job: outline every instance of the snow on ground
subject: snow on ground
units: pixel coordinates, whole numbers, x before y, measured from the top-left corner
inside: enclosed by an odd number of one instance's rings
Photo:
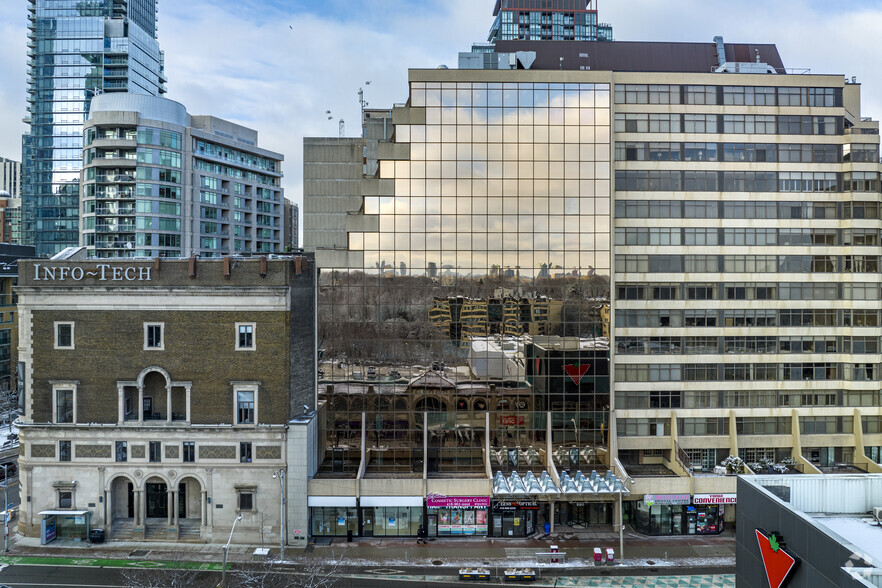
[[[535,559],[500,558],[478,558],[474,559],[456,558],[445,558],[440,555],[435,558],[389,558],[381,561],[354,557],[338,557],[332,552],[325,552],[327,565],[356,566],[381,566],[385,568],[397,566],[432,566],[432,561],[441,561],[444,567],[487,567],[499,569],[513,567],[549,568],[555,569],[595,567],[593,559],[572,558],[563,563],[551,564],[546,562],[537,563]],[[735,567],[735,557],[694,557],[696,558],[659,559],[647,560],[626,558],[624,565],[628,567],[663,568],[684,567]],[[608,567],[622,566],[621,562]],[[489,565],[485,565],[484,561],[490,561]]]
[[[850,517],[827,516],[823,517],[813,517],[814,521],[826,527],[857,547],[858,556],[866,554],[873,558],[875,565],[882,565],[882,528],[873,519],[864,517]]]

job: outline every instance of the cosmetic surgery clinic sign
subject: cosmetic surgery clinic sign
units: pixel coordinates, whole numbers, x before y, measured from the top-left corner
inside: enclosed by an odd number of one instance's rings
[[[93,267],[84,268],[80,266],[52,266],[40,264],[34,264],[34,281],[64,281],[68,280],[81,281],[87,278],[94,279],[98,281],[127,282],[136,282],[151,281],[151,266],[130,266],[99,264]]]

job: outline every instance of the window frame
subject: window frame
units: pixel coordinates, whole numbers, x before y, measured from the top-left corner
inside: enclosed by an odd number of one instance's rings
[[[146,351],[161,351],[165,350],[165,322],[143,322],[143,349]],[[160,345],[156,346],[149,346],[149,333],[151,327],[159,327],[160,331]]]
[[[235,337],[235,351],[256,351],[256,322],[237,322],[235,325],[235,329],[234,333]],[[251,327],[251,331],[250,335],[251,339],[251,346],[244,346],[240,345],[240,341],[242,333],[241,330],[244,327]]]
[[[55,424],[77,424],[77,391],[78,381],[50,381],[52,388],[52,422]],[[72,399],[72,412],[70,421],[60,421],[58,418],[58,410],[59,406],[58,399],[58,393],[65,391],[70,391]]]
[[[196,447],[194,441],[183,441],[182,444],[182,463],[195,463],[196,459]]]
[[[234,489],[236,493],[236,512],[257,512],[256,503],[257,485],[244,484],[242,485],[235,485]],[[243,496],[247,496],[250,503],[247,508],[242,508],[242,500]]]
[[[253,442],[249,441],[241,441],[239,444],[239,463],[253,463]]]
[[[128,461],[128,454],[127,441],[115,441],[115,452],[114,457],[116,463],[124,463]]]
[[[162,441],[148,441],[148,463],[162,463]],[[156,450],[154,455],[154,449]]]
[[[71,462],[73,455],[73,448],[71,440],[58,440],[58,458],[59,462]],[[62,447],[66,445],[67,449],[66,453],[63,454]],[[64,458],[66,455],[66,459]]]
[[[56,321],[53,323],[54,341],[54,349],[59,350],[75,350],[75,321]],[[70,326],[70,345],[64,346],[59,344],[59,326]]]
[[[247,426],[252,427],[256,426],[259,421],[259,382],[233,382],[233,423],[238,426]],[[239,392],[251,392],[253,396],[251,411],[252,413],[252,418],[250,422],[240,420],[239,403]]]

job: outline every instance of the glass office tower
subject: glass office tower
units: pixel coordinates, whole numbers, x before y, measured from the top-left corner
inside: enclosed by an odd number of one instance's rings
[[[78,243],[79,171],[82,166],[82,129],[92,96],[101,92],[129,92],[154,95],[164,94],[163,56],[156,39],[156,0],[101,0],[87,3],[64,0],[29,0],[28,92],[30,132],[23,137],[23,237],[26,242],[34,244],[38,255],[52,254]]]
[[[327,404],[323,475],[356,477],[360,464],[366,477],[486,478],[487,471],[521,475],[533,469],[538,477],[547,457],[561,472],[606,468],[600,457],[608,443],[610,405],[608,327],[610,248],[610,88],[608,83],[550,83],[537,75],[522,81],[439,81],[428,72],[411,71],[409,124],[384,124],[382,111],[368,113],[367,136],[384,127],[390,136],[363,165],[362,150],[346,139],[306,140],[306,195],[328,190],[319,199],[306,198],[307,241],[322,246],[318,311],[320,356],[319,395]],[[377,166],[376,180],[365,180],[362,209],[340,218],[349,231],[338,233],[330,214],[323,225],[312,212],[331,209],[347,188],[339,181],[323,183],[328,177],[357,177]],[[505,523],[456,527],[442,509],[426,521],[436,534],[500,534]],[[516,536],[531,532],[537,518],[524,515],[508,529]],[[352,173],[342,170],[347,154],[351,154]],[[381,521],[379,515],[362,513],[362,520]],[[395,533],[374,527],[363,534]]]

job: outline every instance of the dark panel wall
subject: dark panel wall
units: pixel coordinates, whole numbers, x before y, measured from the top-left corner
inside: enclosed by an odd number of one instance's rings
[[[755,533],[757,527],[769,533],[776,531],[783,535],[787,549],[802,561],[792,576],[787,588],[810,588],[857,587],[862,585],[851,578],[840,569],[848,563],[853,552],[812,523],[811,519],[804,514],[791,510],[789,506],[751,484],[739,478],[737,487],[738,501],[736,535],[736,588],[769,588],[769,583],[766,577]]]

